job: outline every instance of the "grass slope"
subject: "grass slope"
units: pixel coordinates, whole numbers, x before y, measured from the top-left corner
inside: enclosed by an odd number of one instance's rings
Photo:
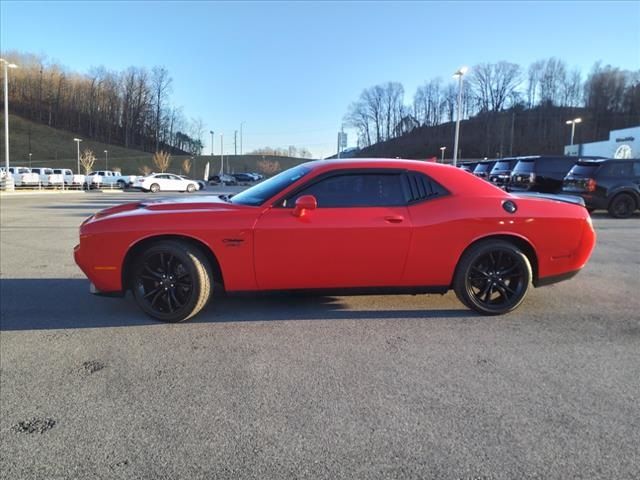
[[[15,115],[9,115],[10,135],[10,165],[29,166],[29,152],[32,152],[31,167],[53,167],[77,169],[77,157],[76,144],[73,140],[75,134],[30,121]],[[105,169],[105,157],[104,150],[108,150],[108,163],[109,169],[119,168],[124,174],[139,174],[141,167],[147,166],[153,169],[152,154],[140,151],[103,143],[84,138],[80,145],[81,151],[87,148],[92,150],[96,158],[94,169]],[[309,160],[290,157],[274,157],[258,155],[225,156],[225,171],[240,172],[250,172],[259,171],[258,162],[263,159],[278,161],[281,171]],[[220,171],[220,156],[196,156],[190,176],[202,179],[206,163],[210,161],[210,175]],[[0,119],[0,165],[5,165],[4,134],[4,120],[2,115]],[[188,156],[173,156],[169,171],[181,174],[182,163]]]

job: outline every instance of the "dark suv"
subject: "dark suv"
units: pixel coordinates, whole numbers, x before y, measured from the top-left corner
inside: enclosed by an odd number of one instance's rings
[[[562,189],[562,185],[563,179],[576,162],[583,158],[597,158],[595,157],[555,156],[532,156],[528,157],[520,157],[511,174],[508,187],[509,191],[526,191],[548,193],[559,193]]]
[[[473,174],[488,181],[489,174],[496,163],[496,161],[483,161],[479,162],[473,171]]]
[[[598,209],[607,209],[610,215],[616,218],[629,218],[636,209],[640,208],[640,159],[602,159],[600,160],[581,160],[577,162],[564,179],[563,186],[563,192],[574,194],[578,194],[584,199],[586,207],[591,211]]]
[[[519,158],[515,157],[513,158],[504,158],[497,161],[491,170],[489,176],[488,180],[495,185],[505,189],[509,182],[510,176],[512,170],[519,160]]]

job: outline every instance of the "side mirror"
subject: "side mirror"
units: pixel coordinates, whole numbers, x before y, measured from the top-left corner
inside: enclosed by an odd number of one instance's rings
[[[307,210],[313,210],[317,208],[317,202],[316,198],[312,195],[304,195],[296,199],[295,206],[293,211],[293,215],[299,217],[303,216]]]

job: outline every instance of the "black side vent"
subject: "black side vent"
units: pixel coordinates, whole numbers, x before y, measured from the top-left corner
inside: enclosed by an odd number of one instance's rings
[[[413,203],[436,197],[445,195],[447,192],[444,188],[421,173],[415,172],[407,172],[403,177],[403,187],[408,203]]]

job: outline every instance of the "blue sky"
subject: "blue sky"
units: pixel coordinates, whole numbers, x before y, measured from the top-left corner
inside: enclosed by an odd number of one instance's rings
[[[326,156],[335,152],[336,134],[347,108],[365,87],[388,81],[400,81],[405,87],[405,103],[411,103],[416,87],[434,76],[446,79],[461,65],[507,60],[526,67],[535,60],[555,56],[587,73],[596,60],[626,69],[640,69],[640,1],[500,2],[173,2],[82,2],[35,2],[2,0],[0,7],[0,48],[44,55],[82,73],[99,64],[115,71],[131,66],[166,65],[173,79],[173,104],[182,106],[187,117],[202,117],[208,130],[216,131],[216,153],[219,149],[218,132],[229,139],[244,120],[244,151],[263,146],[284,147],[291,145],[309,148],[314,154]],[[226,140],[226,152],[232,152],[232,143]],[[209,153],[209,137],[207,133],[205,153]]]

